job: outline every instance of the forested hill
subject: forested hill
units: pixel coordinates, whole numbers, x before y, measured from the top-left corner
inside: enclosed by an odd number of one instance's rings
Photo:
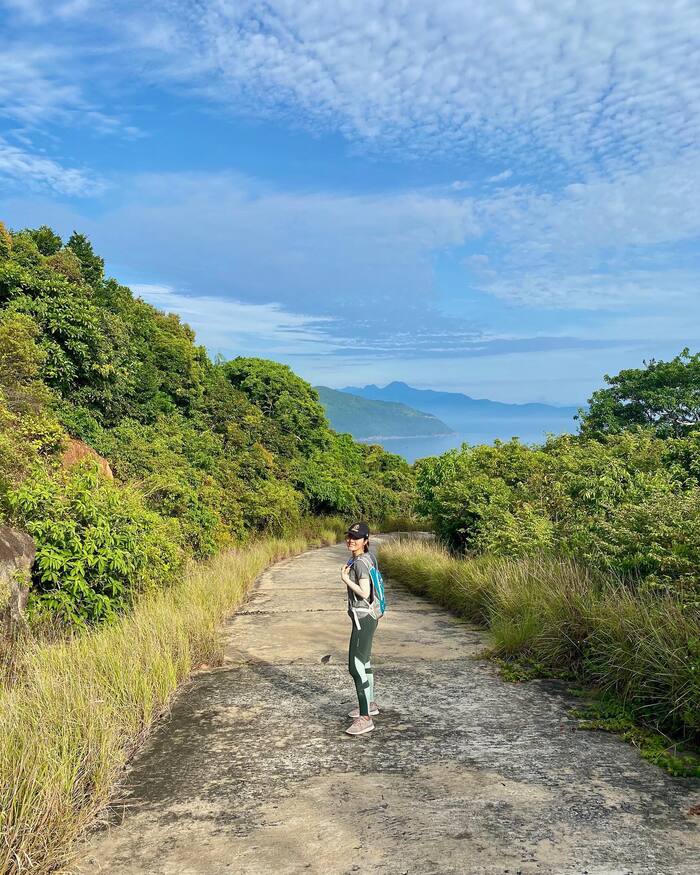
[[[525,421],[531,419],[546,421],[571,423],[577,412],[576,407],[560,407],[539,403],[514,404],[494,401],[487,399],[476,399],[462,393],[417,389],[402,382],[393,382],[383,387],[368,385],[361,387],[348,387],[342,390],[368,399],[397,402],[409,405],[417,410],[424,411],[442,419],[452,427],[458,429],[466,426],[472,426],[480,420],[507,420],[516,419]]]
[[[173,581],[188,557],[204,557],[258,533],[293,531],[306,513],[378,517],[402,511],[411,504],[414,477],[405,461],[331,431],[316,391],[284,365],[252,357],[214,364],[187,325],[135,297],[126,286],[104,275],[104,263],[84,236],[75,232],[66,243],[47,226],[10,233],[0,222],[0,521],[27,528],[39,544],[32,598],[53,613],[75,622],[99,620],[131,602],[137,590]],[[69,436],[83,441],[108,460],[115,477],[113,483],[82,467],[67,469],[63,455]]]
[[[366,439],[384,437],[412,437],[450,434],[453,430],[438,418],[401,403],[369,400],[349,393],[320,386],[315,387],[332,427],[337,431],[350,433],[355,439]]]

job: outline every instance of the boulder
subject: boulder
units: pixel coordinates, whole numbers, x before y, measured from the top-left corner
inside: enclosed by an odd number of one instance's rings
[[[24,532],[4,526],[0,526],[0,616],[2,624],[2,630],[6,636],[11,636],[16,628],[24,623],[24,612],[28,598],[30,575],[36,552],[34,540],[30,535]]]
[[[113,474],[110,466],[107,460],[98,454],[94,449],[84,442],[74,438],[70,438],[61,459],[62,465],[67,468],[71,467],[87,458],[97,462],[100,472],[107,478],[113,480]]]

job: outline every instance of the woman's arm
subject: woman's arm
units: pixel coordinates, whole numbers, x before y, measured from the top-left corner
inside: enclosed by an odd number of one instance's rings
[[[344,565],[341,570],[341,578],[348,588],[349,588],[362,598],[368,601],[370,594],[370,578],[368,574],[361,576],[357,584],[350,578],[348,565]]]

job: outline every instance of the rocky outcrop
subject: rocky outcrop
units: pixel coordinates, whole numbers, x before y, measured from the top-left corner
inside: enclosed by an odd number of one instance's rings
[[[94,449],[84,442],[74,438],[70,438],[61,460],[62,464],[66,469],[86,459],[90,459],[97,462],[100,472],[107,478],[113,480],[113,474],[110,466],[107,460],[98,454]]]
[[[33,538],[27,533],[0,525],[0,615],[3,633],[7,636],[12,635],[15,629],[24,623],[23,615],[28,598],[31,569],[35,558],[36,550]]]

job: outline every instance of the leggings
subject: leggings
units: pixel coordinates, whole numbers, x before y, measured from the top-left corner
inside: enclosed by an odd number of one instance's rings
[[[374,693],[373,670],[371,666],[371,652],[373,636],[378,624],[377,620],[371,616],[359,617],[360,629],[353,623],[349,646],[348,668],[356,686],[360,715],[369,717],[369,703],[374,700]]]

